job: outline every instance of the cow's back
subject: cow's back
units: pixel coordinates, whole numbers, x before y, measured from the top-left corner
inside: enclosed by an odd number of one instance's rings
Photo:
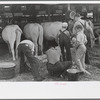
[[[56,37],[59,31],[62,27],[62,22],[48,22],[40,24],[43,26],[44,33],[44,37],[49,40],[50,39],[53,37],[53,38],[57,38]]]
[[[24,34],[27,39],[31,39],[34,38],[34,39],[38,38],[39,28],[39,24],[35,23],[28,23],[30,24],[26,24],[23,30],[24,32]]]

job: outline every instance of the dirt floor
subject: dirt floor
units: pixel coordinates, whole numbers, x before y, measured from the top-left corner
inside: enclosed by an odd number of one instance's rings
[[[88,66],[87,70],[91,73],[91,75],[83,74],[85,75],[80,75],[78,80],[81,81],[100,81],[100,45],[95,45],[95,46],[94,48],[89,50],[89,57],[91,62],[91,66]],[[10,82],[14,81],[15,82],[19,82],[19,81],[21,82],[34,81],[32,76],[30,72],[26,72],[28,73],[24,73],[20,75],[16,75],[14,78],[5,80],[0,80],[2,82],[7,81],[9,82],[10,80]],[[0,45],[0,62],[5,62],[3,61],[7,62],[12,61],[12,56],[9,54],[7,45],[3,43],[1,44]],[[39,70],[40,70],[40,72],[41,76],[45,77],[45,80],[43,81],[67,81],[67,79],[61,78],[57,78],[49,76],[47,71],[46,68],[46,63],[44,63]]]

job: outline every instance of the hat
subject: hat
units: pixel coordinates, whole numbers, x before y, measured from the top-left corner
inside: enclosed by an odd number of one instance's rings
[[[71,20],[72,18],[73,20],[76,13],[73,11],[71,11],[69,17],[70,15]]]
[[[78,13],[76,13],[74,17],[78,17],[81,18],[82,16]]]
[[[65,21],[62,25],[63,28],[67,28],[68,27],[68,23],[66,22]]]

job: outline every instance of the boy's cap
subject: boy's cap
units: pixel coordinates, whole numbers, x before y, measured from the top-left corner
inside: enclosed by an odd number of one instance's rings
[[[78,17],[81,18],[82,16],[78,13],[76,13],[74,17]]]
[[[63,28],[67,28],[68,27],[68,23],[64,22],[62,25]]]

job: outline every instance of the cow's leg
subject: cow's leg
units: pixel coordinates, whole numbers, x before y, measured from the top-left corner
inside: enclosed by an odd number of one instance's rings
[[[33,43],[35,44],[35,56],[38,56],[38,44],[37,43]]]
[[[39,44],[38,45],[38,55],[43,55],[43,43]]]
[[[98,41],[99,46],[100,44],[100,36],[99,34]]]
[[[39,32],[40,30],[39,35],[38,39],[39,37],[38,45],[39,49],[37,50],[39,50],[38,54],[43,55],[43,28],[41,26]]]
[[[16,37],[16,60],[18,57],[18,49],[17,49],[21,39],[21,34],[18,30]]]
[[[43,42],[43,53],[45,53],[46,52],[49,45],[48,46],[48,42],[44,37]]]
[[[15,60],[14,48],[14,42],[11,42],[10,44],[12,56],[13,56],[13,60]]]
[[[9,51],[10,54],[11,52],[11,50],[9,42],[7,42],[8,47]]]

